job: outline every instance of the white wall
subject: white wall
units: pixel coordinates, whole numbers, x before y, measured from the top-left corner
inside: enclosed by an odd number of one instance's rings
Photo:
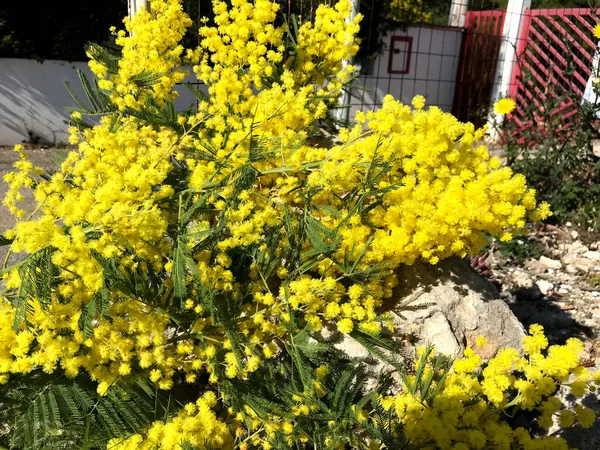
[[[435,105],[446,111],[451,111],[453,102],[463,33],[461,28],[420,26],[418,27],[409,27],[405,30],[400,29],[390,33],[384,37],[384,51],[376,58],[368,75],[359,77],[353,84],[360,86],[360,90],[355,91],[351,103],[350,118],[354,117],[355,112],[360,109],[375,109],[381,106],[384,95],[390,94],[404,103],[409,104],[415,95],[420,94],[426,97],[428,106]],[[403,36],[412,37],[412,48],[408,73],[404,74],[389,73],[388,69],[390,54],[390,45],[393,36]],[[402,54],[394,54],[394,62],[399,58]]]
[[[54,144],[67,142],[68,137],[67,128],[63,121],[68,119],[68,114],[64,107],[77,107],[62,82],[67,81],[76,94],[83,100],[85,99],[76,70],[82,70],[91,80],[91,74],[86,63],[49,60],[39,63],[33,60],[21,59],[0,59],[0,145],[13,145],[29,139],[29,132],[40,138],[42,143]],[[181,85],[178,89],[180,95],[175,104],[177,108],[184,109],[191,103],[195,103],[195,98],[187,88]]]
[[[462,36],[461,28],[419,26],[393,32],[384,37],[385,47],[383,53],[377,57],[369,74],[360,77],[353,83],[361,88],[354,91],[351,101],[350,119],[357,110],[375,109],[381,106],[383,97],[389,93],[404,103],[409,103],[415,95],[420,94],[425,96],[429,105],[436,105],[446,111],[451,111],[454,96]],[[79,97],[84,98],[76,70],[80,69],[92,77],[86,63],[47,60],[41,64],[33,60],[15,59],[0,59],[0,145],[13,145],[29,139],[29,132],[50,144],[66,142],[68,138],[67,126],[62,122],[69,118],[65,108],[76,106],[63,84],[66,79]],[[409,72],[405,74],[392,74],[388,72],[391,40],[393,36],[412,36]],[[187,88],[181,85],[178,89],[180,95],[175,104],[177,109],[184,109],[191,103],[195,103],[195,98]]]

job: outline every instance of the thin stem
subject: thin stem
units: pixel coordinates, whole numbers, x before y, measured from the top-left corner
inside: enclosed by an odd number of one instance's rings
[[[264,427],[261,427],[255,432],[247,437],[242,441],[238,444],[238,446],[248,441],[261,432],[264,431]]]

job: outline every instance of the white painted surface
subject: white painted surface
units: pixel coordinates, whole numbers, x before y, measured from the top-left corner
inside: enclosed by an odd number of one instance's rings
[[[517,59],[516,51],[522,28],[524,13],[526,9],[531,7],[531,0],[509,0],[504,23],[501,46],[500,47],[490,102],[491,107],[497,100],[508,96],[513,72]],[[488,118],[489,135],[492,140],[496,138],[497,132],[496,128],[494,124],[498,125],[503,117],[493,117],[493,108],[489,107],[490,112]]]
[[[24,59],[0,59],[0,145],[13,145],[29,139],[31,134],[40,138],[42,143],[54,144],[67,142],[68,136],[67,127],[63,122],[69,117],[65,107],[77,107],[62,82],[67,81],[80,98],[85,99],[76,70],[82,70],[91,80],[91,74],[86,63],[47,60],[42,63]],[[195,103],[195,98],[187,88],[181,86],[177,89],[181,96],[174,103],[177,109],[184,109],[191,103]]]
[[[147,0],[128,0],[128,11],[129,17],[133,17],[134,14],[139,11],[143,9],[148,9],[148,4]]]
[[[351,5],[351,13],[345,22],[349,23],[353,22],[358,12],[360,0],[352,0]],[[349,114],[350,110],[347,108],[342,108],[337,111],[337,119],[344,122],[349,119]],[[350,104],[351,97],[348,91],[344,91],[341,96],[339,102],[344,105]],[[348,63],[353,64],[354,62],[354,57],[351,57],[349,61],[345,60],[343,62],[343,67],[346,67]]]
[[[596,48],[593,59],[592,68],[590,75],[588,79],[581,103],[590,102],[596,104],[599,102],[599,97],[594,90],[593,84],[595,79],[597,79],[600,75],[600,42],[598,42]],[[597,117],[600,117],[600,110],[597,114]]]
[[[466,22],[466,14],[468,10],[469,0],[452,0],[449,17],[448,25],[455,27],[464,27]]]
[[[85,63],[78,62],[52,61],[41,63],[32,60],[16,59],[0,59],[0,145],[12,145],[29,139],[29,133],[51,143],[66,142],[68,137],[66,132],[67,126],[62,122],[68,118],[68,113],[63,109],[68,106],[75,106],[62,81],[68,81],[78,94],[82,94],[76,70],[82,70],[89,76],[90,72]]]
[[[353,118],[357,110],[376,109],[381,106],[384,96],[389,94],[408,105],[416,94],[424,95],[429,106],[435,105],[446,111],[451,111],[454,98],[463,32],[461,28],[420,26],[392,32],[384,37],[384,52],[377,57],[369,74],[358,78],[353,84],[358,86],[351,101],[350,117]],[[408,74],[389,73],[390,44],[393,36],[403,36],[412,37],[412,47]],[[392,58],[392,67],[398,67],[402,65],[396,58],[405,58],[401,51]]]
[[[463,30],[456,28],[420,26],[391,32],[384,38],[385,46],[383,53],[375,60],[370,73],[355,80],[353,84],[357,86],[350,101],[350,119],[359,110],[377,109],[381,106],[384,96],[390,94],[408,105],[415,95],[420,94],[426,97],[428,106],[435,105],[446,111],[451,111],[454,96]],[[85,98],[76,72],[78,68],[91,77],[87,64],[82,62],[48,61],[41,63],[32,60],[16,59],[0,59],[0,145],[12,145],[28,140],[31,134],[50,144],[64,143],[68,140],[67,126],[63,122],[68,119],[68,113],[64,108],[77,106],[63,85],[63,80],[67,80],[78,96]],[[409,70],[407,74],[392,74],[388,72],[391,36],[409,36],[413,39]],[[196,98],[183,85],[177,88],[180,95],[175,103],[176,109],[181,110],[196,102]],[[397,65],[394,59],[391,64]]]

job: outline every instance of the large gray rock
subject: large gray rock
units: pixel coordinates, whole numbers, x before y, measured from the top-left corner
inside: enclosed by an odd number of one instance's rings
[[[476,350],[484,359],[493,356],[499,349],[511,346],[520,349],[525,330],[506,303],[499,299],[497,290],[488,280],[482,277],[463,260],[456,258],[449,258],[434,266],[426,263],[417,263],[402,268],[400,273],[401,287],[397,292],[398,302],[392,306],[392,313],[399,332],[410,328],[417,344],[433,344],[439,352],[454,356],[460,356],[465,347],[474,345],[478,336],[483,336],[489,341],[486,345]]]
[[[434,345],[437,352],[447,355],[457,355],[461,353],[461,347],[455,336],[447,319],[441,312],[435,311],[432,316],[423,322],[420,335],[420,340]]]
[[[504,302],[498,299],[498,293],[493,284],[473,270],[465,261],[457,258],[450,258],[434,266],[424,263],[417,263],[400,269],[401,286],[396,290],[396,300],[387,304],[385,310],[391,314],[396,326],[393,337],[398,344],[397,359],[404,360],[412,358],[416,347],[433,343],[437,352],[453,357],[460,357],[467,346],[474,347],[478,335],[488,339],[487,345],[474,349],[484,359],[490,358],[500,349],[510,347],[521,349],[521,340],[525,335],[524,328]],[[338,332],[332,327],[321,330],[321,337],[333,343],[336,349],[352,359],[369,364],[373,377],[367,382],[368,387],[373,387],[378,373],[392,368],[373,357],[369,351],[351,337]]]

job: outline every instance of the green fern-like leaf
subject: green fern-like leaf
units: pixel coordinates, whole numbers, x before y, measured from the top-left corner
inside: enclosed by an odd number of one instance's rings
[[[99,292],[96,292],[91,301],[86,304],[83,309],[79,321],[79,326],[83,334],[84,341],[93,333],[93,322],[100,317],[104,318],[108,318],[109,295],[109,291],[105,282]]]
[[[32,307],[31,302],[32,298],[38,300],[43,306],[50,302],[53,291],[57,283],[59,272],[58,267],[53,264],[51,259],[55,249],[51,247],[46,247],[28,256],[27,258],[11,268],[4,270],[6,271],[17,268],[21,279],[21,284],[18,294],[15,298],[15,315],[13,325],[14,330],[19,330],[23,326],[27,326],[27,316]]]
[[[117,108],[110,99],[110,95],[99,88],[97,80],[94,80],[93,84],[89,81],[87,77],[82,71],[78,70],[78,76],[86,97],[89,104],[87,104],[76,95],[72,89],[69,83],[65,81],[64,84],[67,90],[80,109],[78,111],[86,115],[105,115],[117,111]]]
[[[0,397],[3,407],[0,413],[0,422],[9,427],[10,448],[26,450],[75,449],[79,448],[94,449],[104,449],[109,439],[123,437],[142,430],[159,418],[169,417],[177,412],[184,402],[172,399],[173,394],[184,393],[181,390],[166,394],[161,394],[150,386],[142,379],[134,376],[117,381],[109,390],[106,396],[99,396],[96,391],[96,383],[85,376],[79,376],[72,380],[60,375],[48,375],[38,371],[27,375],[16,375],[10,384],[0,387]]]
[[[4,236],[5,235],[0,235],[0,247],[2,246],[6,246],[11,245],[14,240],[15,239],[10,239]]]
[[[104,66],[107,70],[107,74],[117,74],[119,70],[118,62],[121,58],[121,55],[102,46],[94,43],[90,43],[86,48],[86,52],[90,58],[98,62]]]

